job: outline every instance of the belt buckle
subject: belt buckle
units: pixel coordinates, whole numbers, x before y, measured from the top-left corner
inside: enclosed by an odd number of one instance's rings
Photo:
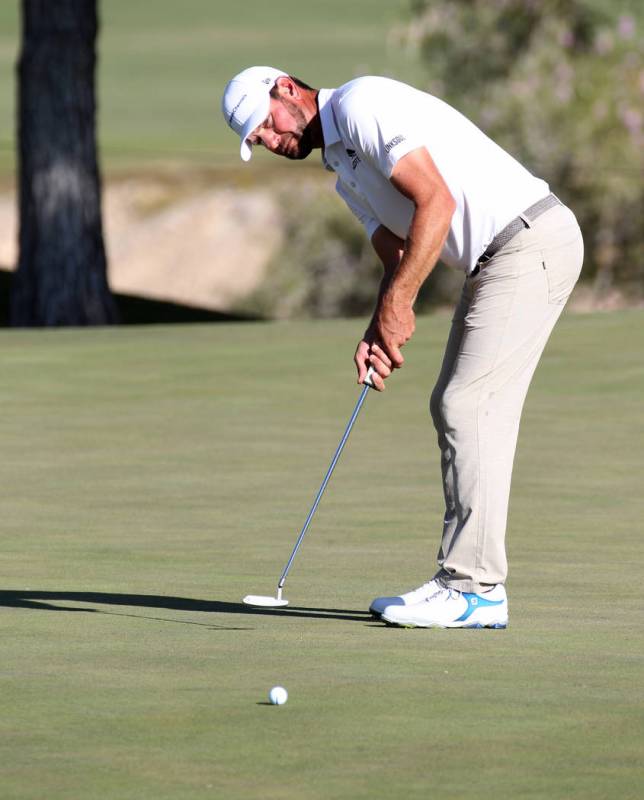
[[[484,253],[477,261],[475,266],[471,273],[470,273],[469,277],[472,278],[476,277],[480,272],[481,268],[493,257]]]

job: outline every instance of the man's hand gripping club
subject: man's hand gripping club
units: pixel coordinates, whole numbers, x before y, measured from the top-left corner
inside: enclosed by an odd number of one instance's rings
[[[415,332],[415,315],[410,302],[398,301],[386,293],[380,300],[372,321],[363,339],[358,345],[354,358],[358,371],[358,382],[363,383],[370,365],[375,369],[371,379],[375,388],[381,392],[385,389],[384,380],[388,378],[392,371],[401,367],[405,360],[400,350]]]

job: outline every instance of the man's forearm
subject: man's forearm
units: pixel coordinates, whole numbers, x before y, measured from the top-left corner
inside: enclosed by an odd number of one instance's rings
[[[385,298],[385,303],[395,297],[395,302],[404,304],[411,308],[423,283],[437,262],[445,242],[456,206],[455,200],[426,148],[420,148],[408,154],[398,161],[391,175],[390,179],[395,188],[414,203],[415,210],[405,244],[405,250]]]
[[[400,262],[389,277],[384,294],[395,297],[399,300],[413,305],[422,285],[436,265],[448,234],[453,209],[429,205],[416,208],[405,245],[403,256]]]
[[[373,338],[377,329],[376,320],[379,308],[382,300],[389,288],[397,266],[392,264],[388,266],[383,265],[384,273],[380,283],[378,294],[373,314],[365,333],[365,339]]]
[[[391,276],[386,272],[382,282],[376,310],[364,344],[369,352],[359,345],[356,362],[364,368],[366,355],[381,379],[388,377],[392,370],[403,366],[404,358],[400,349],[413,335],[415,328],[415,317],[413,306],[421,286],[437,262],[447,237],[456,205],[454,198],[426,148],[420,146],[399,159],[391,173],[390,180],[394,187],[414,204],[414,212],[406,240],[396,239],[403,247],[396,259],[382,264],[395,263]],[[376,245],[376,236],[384,229],[380,226],[372,239]]]
[[[365,332],[365,340],[371,337],[375,331],[375,320],[383,297],[388,289],[401,260],[404,250],[405,242],[382,224],[374,233],[371,239],[372,245],[383,267],[383,276],[381,280],[373,315]]]
[[[433,202],[417,204],[403,255],[379,301],[374,320],[375,339],[379,341],[385,354],[394,368],[401,367],[404,361],[400,348],[411,338],[415,329],[415,318],[413,307],[420,288],[437,261],[447,236],[453,210],[453,201],[450,196],[447,202],[442,202],[439,196]]]

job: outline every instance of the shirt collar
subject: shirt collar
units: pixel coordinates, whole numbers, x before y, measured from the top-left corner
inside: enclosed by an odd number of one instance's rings
[[[342,140],[336,125],[331,102],[335,89],[320,89],[318,93],[318,104],[320,115],[324,145],[322,159],[325,166],[329,168],[328,164],[325,157],[325,152],[327,148]]]

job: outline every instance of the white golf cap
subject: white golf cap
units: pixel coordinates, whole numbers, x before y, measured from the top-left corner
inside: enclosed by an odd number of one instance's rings
[[[271,67],[263,66],[254,66],[241,72],[229,81],[224,91],[222,102],[222,112],[228,124],[241,137],[241,145],[240,154],[243,161],[251,160],[252,146],[247,142],[247,138],[258,125],[263,122],[268,115],[270,104],[270,91],[279,77],[288,75],[284,72]]]

